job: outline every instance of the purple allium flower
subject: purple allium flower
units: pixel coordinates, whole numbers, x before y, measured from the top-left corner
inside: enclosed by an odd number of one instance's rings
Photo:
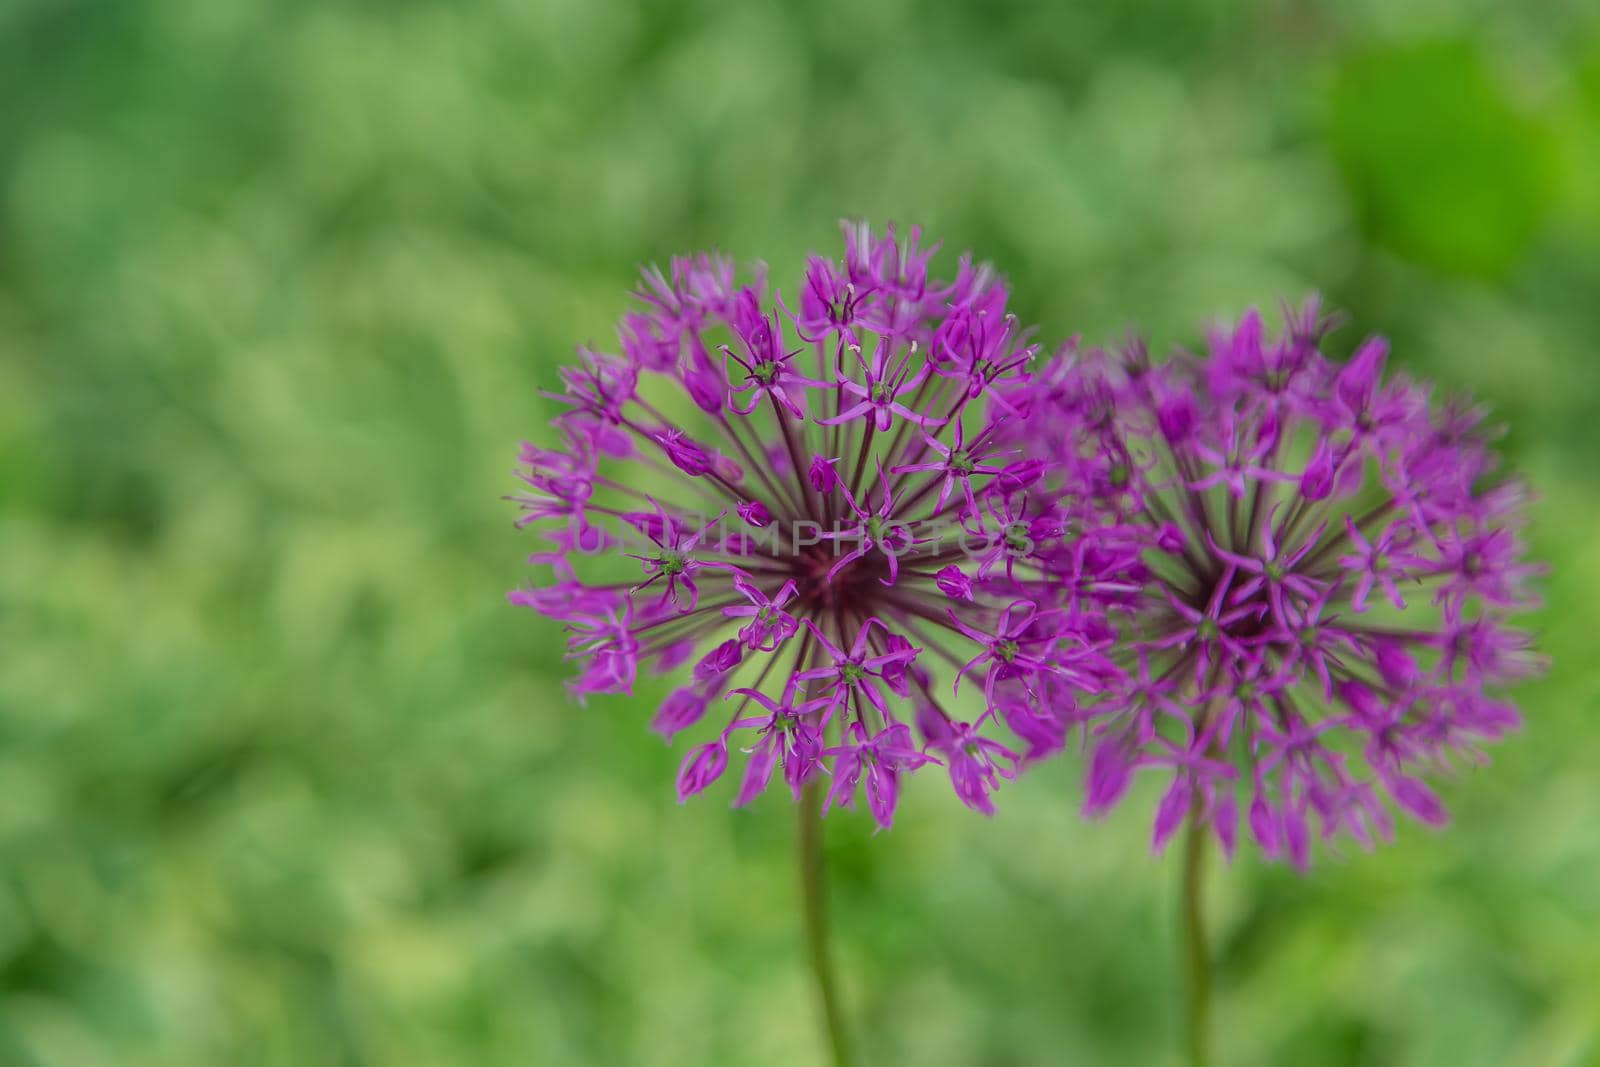
[[[809,258],[795,302],[766,291],[764,278],[739,287],[730,261],[704,255],[646,272],[639,308],[619,324],[620,356],[580,348],[580,363],[563,371],[557,449],[523,446],[521,524],[533,526],[547,543],[531,560],[550,569],[549,580],[510,599],[567,624],[569,655],[579,667],[572,694],[630,693],[641,672],[689,669],[652,721],[665,736],[716,722],[715,736],[690,750],[678,777],[680,798],[705,790],[735,762],[744,763],[738,805],[761,793],[778,773],[796,791],[822,774],[831,776],[825,806],[852,805],[862,788],[873,819],[890,826],[904,773],[940,762],[965,804],[990,813],[994,789],[1023,763],[1061,748],[1080,702],[1113,675],[1103,603],[1083,597],[1099,566],[1121,567],[1123,557],[1079,557],[1083,585],[1069,590],[1041,566],[1035,548],[1082,524],[1077,495],[1047,488],[1021,426],[1035,393],[1025,366],[1035,350],[1006,308],[1006,291],[992,271],[962,258],[952,279],[938,280],[917,230],[908,239],[847,223],[844,259]],[[1022,742],[1015,749],[991,736],[1007,728]]]
[[[1497,478],[1480,411],[1458,403],[1433,404],[1427,387],[1397,375],[1384,378],[1387,342],[1370,338],[1341,366],[1318,349],[1329,325],[1310,301],[1273,340],[1254,311],[1211,338],[1208,355],[1153,365],[1140,347],[1059,360],[1033,380],[1036,413],[1028,432],[1045,444],[1062,485],[1097,500],[1101,515],[1070,552],[1095,557],[1090,579],[1104,599],[1124,589],[1118,620],[1123,682],[1099,696],[1088,713],[1091,739],[1086,810],[1098,814],[1119,802],[1135,771],[1152,769],[1168,779],[1153,830],[1158,850],[1187,819],[1207,825],[1231,855],[1241,809],[1262,852],[1305,867],[1313,832],[1328,840],[1344,832],[1364,846],[1392,836],[1391,805],[1432,826],[1445,822],[1444,807],[1423,779],[1518,726],[1517,712],[1497,694],[1503,686],[1539,670],[1542,663],[1507,617],[1535,605],[1526,583],[1542,569],[1525,561],[1520,531],[1525,494],[1516,483]]]

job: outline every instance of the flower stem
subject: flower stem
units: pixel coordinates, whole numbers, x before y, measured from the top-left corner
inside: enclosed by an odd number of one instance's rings
[[[797,855],[803,902],[805,930],[815,982],[820,1020],[824,1026],[835,1067],[849,1067],[853,1063],[848,1044],[829,943],[826,892],[821,845],[822,832],[820,783],[814,781],[803,787],[801,801],[798,805]]]
[[[1187,830],[1182,878],[1180,921],[1186,977],[1186,1045],[1190,1067],[1210,1067],[1210,971],[1204,923],[1202,896],[1206,834],[1203,826],[1191,820]]]

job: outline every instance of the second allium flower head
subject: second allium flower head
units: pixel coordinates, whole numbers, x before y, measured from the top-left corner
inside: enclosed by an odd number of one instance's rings
[[[1081,695],[1099,690],[1116,671],[1106,656],[1109,628],[1047,571],[1033,549],[1081,522],[1078,495],[1048,488],[1014,428],[1031,401],[1027,364],[1035,351],[1006,307],[1006,290],[989,268],[962,257],[953,279],[938,280],[918,239],[846,224],[843,262],[813,256],[789,301],[758,280],[740,287],[732,264],[715,256],[673,260],[669,273],[646,272],[639,309],[621,320],[619,356],[589,351],[565,375],[560,449],[523,448],[524,523],[537,523],[552,545],[533,560],[553,567],[554,583],[511,598],[567,623],[581,671],[573,693],[629,693],[641,668],[665,672],[688,666],[688,680],[659,708],[653,725],[668,737],[711,717],[715,734],[687,754],[678,777],[680,797],[702,791],[744,753],[738,804],[762,792],[779,769],[793,790],[826,773],[829,804],[851,804],[861,792],[880,826],[892,821],[901,774],[930,763],[943,764],[958,795],[971,807],[992,812],[991,792],[1024,761],[1061,748]],[[615,583],[589,580],[585,556],[620,541],[631,543],[643,576]]]
[[[1461,403],[1434,404],[1427,387],[1399,376],[1385,380],[1386,341],[1370,337],[1342,365],[1324,357],[1320,345],[1328,326],[1312,302],[1271,338],[1254,312],[1212,337],[1209,352],[1152,366],[1140,347],[1057,362],[1036,381],[1031,434],[1045,442],[1052,479],[1096,501],[1096,524],[1082,530],[1078,546],[1104,580],[1110,560],[1121,558],[1123,580],[1141,590],[1120,620],[1117,658],[1125,677],[1089,713],[1087,728],[1096,739],[1087,777],[1090,814],[1116,804],[1136,770],[1151,769],[1168,780],[1153,826],[1158,850],[1186,819],[1207,826],[1231,855],[1243,821],[1262,852],[1306,866],[1311,837],[1347,835],[1362,845],[1393,836],[1390,804],[1431,825],[1445,822],[1443,805],[1422,778],[1517,726],[1520,716],[1495,691],[1543,666],[1510,616],[1534,605],[1526,581],[1542,569],[1525,561],[1521,533],[1525,494],[1519,483],[1498,478],[1479,411]]]
[[[1088,810],[1105,811],[1142,767],[1171,775],[1155,821],[1158,848],[1186,818],[1208,825],[1231,852],[1243,794],[1247,825],[1264,852],[1305,864],[1313,818],[1324,835],[1389,836],[1383,795],[1429,823],[1444,817],[1421,775],[1516,724],[1516,712],[1490,692],[1539,665],[1505,616],[1526,605],[1518,488],[1491,480],[1492,458],[1470,407],[1434,407],[1422,386],[1382,379],[1385,348],[1371,340],[1342,367],[1320,353],[1325,324],[1310,306],[1273,340],[1253,313],[1214,338],[1210,355],[1151,366],[1141,350],[1078,357],[1071,345],[1040,365],[993,272],[962,257],[953,279],[935,280],[915,229],[908,240],[847,223],[843,262],[812,256],[790,300],[758,278],[741,287],[730,261],[704,255],[646,273],[638,308],[619,324],[620,355],[586,351],[564,375],[559,449],[523,447],[524,520],[544,533],[553,581],[510,598],[568,623],[575,695],[630,692],[640,669],[687,674],[653,719],[667,737],[711,719],[712,737],[689,750],[679,773],[680,798],[703,790],[743,758],[736,803],[748,803],[780,772],[793,790],[825,775],[829,806],[864,798],[880,826],[891,824],[903,772],[942,763],[962,801],[987,814],[999,779],[1063,747],[1074,728],[1092,741]],[[624,581],[598,580],[595,554],[631,554],[639,570]]]

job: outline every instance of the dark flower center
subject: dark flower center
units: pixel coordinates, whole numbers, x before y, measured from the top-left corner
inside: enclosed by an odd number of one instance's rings
[[[880,581],[888,576],[887,559],[881,552],[870,552],[844,566],[829,579],[829,573],[838,561],[833,545],[824,544],[810,547],[794,560],[797,591],[795,615],[807,615],[821,621],[847,611],[861,611],[871,615],[871,605],[878,601],[885,588]]]

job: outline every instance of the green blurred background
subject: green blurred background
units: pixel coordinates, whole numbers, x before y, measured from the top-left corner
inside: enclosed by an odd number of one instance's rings
[[[806,249],[836,250],[839,215],[913,222],[1002,266],[1024,319],[1109,342],[1137,322],[1159,348],[1195,341],[1209,318],[1320,289],[1364,328],[1393,336],[1396,365],[1479,395],[1509,427],[1506,454],[1541,490],[1532,540],[1554,568],[1538,625],[1555,670],[1521,692],[1529,728],[1445,790],[1457,824],[1443,835],[1405,825],[1398,848],[1322,861],[1305,879],[1244,857],[1216,885],[1224,1063],[1534,1067],[1600,1064],[1600,608],[1600,17],[1571,2],[929,3],[360,2],[5,0],[0,3],[0,1064],[65,1065],[815,1064],[821,1061],[795,923],[790,807],[779,793],[732,813],[724,792],[680,808],[670,789],[679,754],[645,731],[651,696],[567,706],[555,626],[504,603],[531,542],[512,530],[513,453],[551,414],[537,394],[578,341],[609,342],[637,263],[713,245],[793,279]],[[1004,789],[995,821],[964,812],[932,772],[913,783],[894,833],[873,837],[865,817],[831,819],[829,847],[847,999],[869,1064],[1149,1064],[1175,1063],[1174,866],[1147,855],[1148,789],[1105,824],[1079,821],[1077,766],[1065,760]]]

